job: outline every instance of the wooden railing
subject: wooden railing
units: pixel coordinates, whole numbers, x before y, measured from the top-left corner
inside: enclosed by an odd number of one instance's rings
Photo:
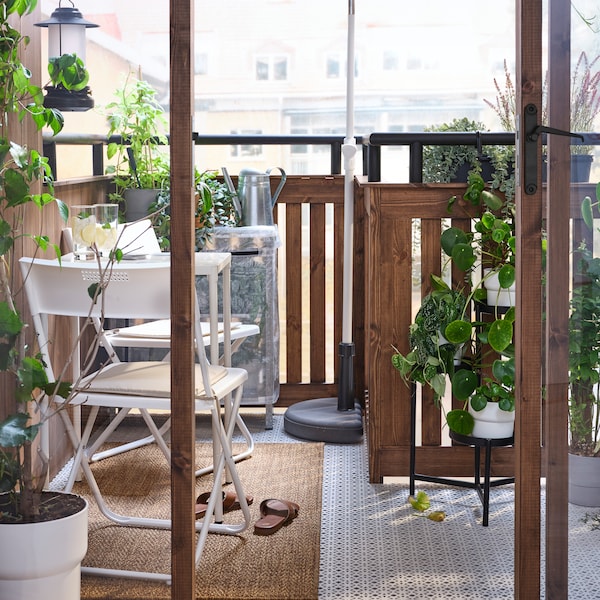
[[[344,177],[338,176],[288,176],[287,181],[278,199],[276,214],[282,245],[278,252],[280,264],[285,266],[285,273],[280,273],[280,313],[285,319],[281,334],[282,367],[279,406],[285,406],[310,398],[335,396],[337,392],[338,353],[337,346],[341,338]],[[66,204],[103,202],[110,185],[110,179],[103,177],[58,183],[56,193]],[[356,389],[363,390],[362,377],[362,340],[358,338],[355,367],[358,383]],[[354,305],[356,324],[362,323],[362,293],[357,293]],[[355,267],[359,270],[362,262],[360,256]],[[278,182],[278,177],[272,177],[274,188]],[[59,230],[54,233],[58,240]],[[362,238],[357,232],[354,237]]]
[[[409,326],[422,298],[429,290],[429,274],[441,272],[440,234],[443,220],[451,217],[453,225],[468,229],[470,225],[469,214],[456,207],[452,216],[447,213],[447,200],[451,195],[463,196],[465,184],[397,184],[369,183],[364,176],[355,187],[353,332],[356,351],[354,366],[356,395],[366,406],[370,477],[373,482],[381,481],[383,477],[407,475],[410,444],[410,391],[391,365],[392,345],[406,352]],[[282,241],[279,251],[280,277],[281,354],[282,362],[279,406],[288,406],[304,399],[337,396],[338,346],[341,335],[344,177],[337,176],[289,176],[278,200],[275,215]],[[472,457],[467,448],[449,445],[439,409],[435,407],[427,391],[422,391],[417,429],[421,432],[417,450],[417,468],[420,472],[453,476],[470,474]],[[91,178],[57,184],[57,195],[68,203],[101,202],[105,197],[111,181],[107,178]],[[573,185],[572,199],[573,240],[590,233],[582,225],[575,200],[594,194],[594,186],[590,184]],[[494,454],[493,473],[512,474],[512,449],[500,447]],[[276,186],[279,180],[273,176],[272,186]]]

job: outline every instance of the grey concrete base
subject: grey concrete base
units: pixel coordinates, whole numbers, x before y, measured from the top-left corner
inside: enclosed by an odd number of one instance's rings
[[[308,400],[292,405],[286,411],[284,417],[284,426],[285,432],[295,437],[307,440],[346,444],[357,443],[362,440],[363,432],[362,413],[360,405],[355,403],[355,409],[343,411],[338,410],[338,399],[333,397]]]

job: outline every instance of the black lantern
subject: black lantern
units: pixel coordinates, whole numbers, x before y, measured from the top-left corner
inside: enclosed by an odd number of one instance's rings
[[[71,7],[61,7],[62,0],[60,0],[58,8],[54,10],[49,19],[35,24],[36,26],[48,28],[48,59],[51,64],[57,61],[62,57],[75,55],[82,62],[81,69],[85,71],[86,40],[85,32],[86,28],[98,27],[98,25],[84,19],[81,13],[70,0]],[[66,89],[62,84],[53,81],[54,85],[47,85],[45,89],[47,93],[44,100],[44,106],[65,111],[85,111],[93,108],[94,104],[90,89],[86,86],[79,90]]]

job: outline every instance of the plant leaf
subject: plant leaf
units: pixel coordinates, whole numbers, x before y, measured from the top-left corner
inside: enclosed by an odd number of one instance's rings
[[[467,271],[476,263],[476,257],[473,249],[470,244],[458,243],[453,247],[451,257],[457,267],[463,271]]]
[[[463,320],[455,320],[448,324],[443,333],[444,337],[450,342],[454,344],[463,344],[470,338],[472,330],[472,325],[470,322]]]
[[[441,522],[445,520],[446,514],[444,511],[432,511],[432,512],[426,515],[427,519],[437,522]]]
[[[592,202],[590,197],[586,196],[583,200],[581,206],[581,210],[582,218],[587,227],[591,230],[593,230],[593,215]]]
[[[509,264],[504,264],[498,272],[498,282],[501,288],[507,289],[515,283],[515,269],[513,265]]]
[[[430,507],[430,501],[428,495],[422,491],[418,491],[415,498],[414,496],[408,496],[408,501],[414,509],[420,512],[424,512],[426,510]]]
[[[513,323],[506,319],[498,319],[490,325],[488,336],[488,343],[496,352],[503,352],[511,343],[513,336]]]
[[[469,435],[472,433],[474,426],[474,419],[467,411],[460,409],[455,409],[447,413],[446,418],[449,428],[456,433],[463,435]]]
[[[472,394],[479,384],[479,378],[475,372],[468,369],[461,369],[456,372],[452,378],[452,393],[460,400],[465,400]]]

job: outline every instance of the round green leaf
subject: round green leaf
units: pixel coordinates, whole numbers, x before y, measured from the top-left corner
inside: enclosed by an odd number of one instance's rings
[[[455,397],[461,400],[466,400],[474,391],[479,383],[479,379],[476,373],[467,369],[461,369],[456,372],[452,378],[452,391]]]
[[[513,334],[513,323],[505,319],[498,319],[490,325],[488,336],[488,343],[496,352],[501,352],[509,346],[512,340]]]
[[[503,203],[502,199],[493,193],[486,190],[481,192],[481,197],[485,204],[489,209],[494,211],[498,210],[502,207]]]
[[[495,360],[492,366],[492,372],[495,378],[503,384],[509,386],[514,385],[515,379],[515,366],[514,359],[512,358],[508,360]]]
[[[506,289],[513,285],[515,281],[515,269],[513,265],[509,264],[504,264],[498,272],[498,280],[500,287]]]
[[[443,333],[444,337],[450,342],[454,344],[462,344],[469,340],[472,330],[472,326],[470,322],[462,320],[455,320],[448,324]]]
[[[465,410],[456,409],[447,413],[446,418],[449,428],[456,433],[463,435],[469,435],[472,433],[474,426],[474,418]]]
[[[488,230],[492,230],[493,227],[496,220],[496,216],[490,212],[486,212],[482,214],[481,218],[481,222],[484,227]]]
[[[468,244],[468,236],[464,231],[455,227],[450,227],[443,232],[440,238],[441,246],[446,255],[452,256],[452,251],[455,245],[459,243],[464,244]]]
[[[482,410],[486,407],[487,403],[487,397],[482,393],[476,393],[471,397],[470,401],[470,405],[473,410],[478,412]]]
[[[475,263],[476,257],[472,247],[468,244],[462,243],[458,243],[453,247],[451,256],[456,266],[463,271],[468,271]]]

